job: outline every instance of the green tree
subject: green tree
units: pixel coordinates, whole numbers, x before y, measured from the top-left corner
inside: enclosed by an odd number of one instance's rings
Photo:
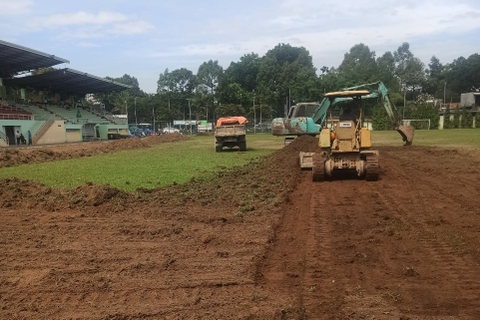
[[[257,79],[259,68],[260,59],[258,55],[254,53],[249,54],[241,57],[239,62],[232,62],[220,79],[217,91],[218,100],[220,104],[241,104],[246,110],[250,110],[252,107],[252,99],[257,86]]]
[[[455,108],[453,120],[453,128],[459,128],[460,126],[460,111],[458,107],[456,108]]]
[[[378,75],[377,80],[382,81],[389,90],[390,91],[399,91],[399,85],[398,81],[395,77],[395,60],[393,55],[389,50],[376,60],[377,68],[377,73]]]
[[[338,68],[338,72],[343,84],[347,87],[356,85],[360,83],[369,83],[378,81],[378,72],[375,57],[375,52],[370,51],[369,47],[361,43],[352,47],[349,52],[345,54],[342,62]]]
[[[424,93],[433,94],[434,98],[444,100],[444,90],[446,85],[445,82],[445,70],[444,66],[440,63],[439,59],[434,56],[433,55],[426,71],[427,77],[423,89]]]
[[[388,119],[388,115],[385,109],[381,104],[377,104],[373,107],[372,118],[372,126],[374,130],[391,130],[392,128],[391,122]]]
[[[414,119],[426,119],[430,120],[430,129],[437,129],[439,125],[439,119],[440,121],[439,112],[439,107],[432,103],[420,103],[414,108],[409,112],[411,112],[410,117]],[[424,122],[413,122],[412,125],[417,129],[428,129]]]
[[[467,111],[467,108],[463,107],[462,109],[462,113],[461,117],[460,126],[462,128],[472,128],[473,126],[473,116],[471,112]]]
[[[217,117],[238,116],[245,116],[246,114],[245,110],[242,105],[238,104],[226,104],[222,105],[217,106]]]
[[[414,57],[409,48],[409,44],[405,42],[394,52],[394,58],[396,65],[395,75],[399,80],[401,84],[401,89],[405,91],[410,93],[410,99],[415,101],[415,91],[420,92],[425,84],[426,80],[425,72],[425,68],[423,62],[418,58]]]
[[[463,56],[456,59],[451,63],[446,65],[446,79],[450,95],[449,97],[452,101],[457,102],[459,101],[460,95],[462,93],[470,92],[476,88],[480,87],[480,54],[474,54],[465,59]]]
[[[318,79],[316,75],[316,71],[313,65],[312,58],[307,50],[302,47],[293,47],[288,44],[280,44],[268,51],[261,59],[257,81],[257,90],[256,95],[264,104],[271,105],[276,111],[276,115],[283,116],[288,106],[292,103],[303,101],[317,101],[321,93]]]
[[[453,122],[450,118],[451,114],[451,112],[449,104],[447,104],[446,109],[444,113],[444,122],[443,127],[444,129],[448,129],[453,128]]]
[[[223,68],[219,65],[217,60],[209,60],[209,61],[202,63],[199,68],[197,74],[198,83],[197,90],[203,94],[208,97],[209,103],[204,106],[206,109],[206,114],[207,120],[216,118],[215,111],[215,107],[217,100],[216,98],[217,88],[220,80],[223,75]]]
[[[189,109],[188,107],[189,101],[192,97],[197,83],[197,79],[193,73],[193,72],[185,68],[177,69],[171,72],[167,69],[159,75],[159,79],[157,82],[157,93],[161,96],[160,100],[163,102],[160,103],[159,114],[163,119],[161,120],[171,123],[175,119],[185,119],[189,117]]]

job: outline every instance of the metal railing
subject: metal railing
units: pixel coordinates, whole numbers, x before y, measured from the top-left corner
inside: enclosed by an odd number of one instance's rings
[[[54,122],[55,116],[53,116],[49,118],[42,126],[34,135],[32,139],[32,143],[35,144],[38,142],[38,141],[49,128]]]

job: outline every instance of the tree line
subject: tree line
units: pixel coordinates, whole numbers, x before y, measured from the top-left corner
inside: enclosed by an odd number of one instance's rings
[[[389,90],[390,96],[394,104],[403,108],[405,101],[416,102],[437,99],[446,102],[458,102],[461,93],[474,91],[480,89],[480,56],[476,53],[466,58],[460,57],[449,63],[443,64],[434,55],[427,66],[411,52],[409,44],[405,42],[392,52],[388,51],[379,57],[366,45],[362,43],[354,45],[344,56],[343,60],[337,68],[324,66],[318,71],[314,66],[309,51],[303,47],[295,47],[288,44],[279,44],[262,56],[255,53],[246,54],[225,69],[220,66],[217,60],[210,60],[201,64],[196,73],[185,68],[173,70],[167,69],[159,75],[156,94],[148,94],[140,90],[138,80],[129,74],[119,78],[107,78],[133,87],[119,93],[96,95],[97,99],[105,104],[107,111],[114,113],[128,113],[129,123],[142,122],[170,123],[174,120],[186,119],[213,121],[220,116],[235,115],[243,115],[250,119],[269,119],[279,116],[284,116],[291,105],[303,101],[320,101],[324,93],[351,86],[379,81],[383,82]],[[408,117],[423,116],[417,108],[407,107],[403,112]]]

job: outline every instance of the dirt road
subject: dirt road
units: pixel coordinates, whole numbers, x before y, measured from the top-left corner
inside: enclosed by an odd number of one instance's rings
[[[296,141],[263,161],[218,176],[213,180],[129,194],[111,188],[88,185],[70,191],[53,189],[16,179],[0,181],[0,318],[9,319],[477,319],[480,311],[480,152],[476,150],[389,147],[381,148],[381,180],[374,182],[352,180],[312,183],[311,172],[298,170],[297,151],[312,151],[316,141],[306,138]],[[15,192],[20,189],[29,192],[31,197],[17,197]]]

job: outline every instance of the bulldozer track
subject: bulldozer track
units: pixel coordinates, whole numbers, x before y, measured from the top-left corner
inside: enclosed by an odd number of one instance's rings
[[[366,180],[369,181],[374,181],[378,180],[380,172],[379,159],[380,158],[376,155],[367,155],[366,158]]]
[[[325,180],[325,164],[324,159],[322,155],[317,153],[313,155],[312,159],[313,163],[312,170],[312,181],[320,182]]]

